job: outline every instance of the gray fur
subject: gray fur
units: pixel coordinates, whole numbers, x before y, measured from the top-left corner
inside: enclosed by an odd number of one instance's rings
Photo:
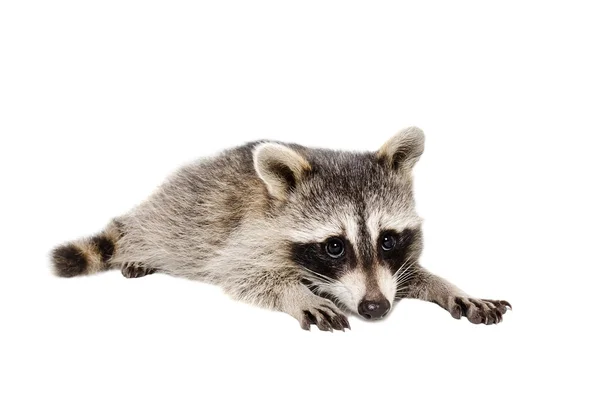
[[[253,142],[195,162],[180,169],[143,203],[128,213],[113,220],[100,235],[114,243],[114,249],[102,248],[85,238],[59,247],[53,253],[57,274],[69,276],[120,267],[126,277],[139,277],[156,272],[212,283],[220,286],[232,297],[263,307],[286,312],[297,318],[303,328],[309,328],[311,323],[324,330],[349,328],[343,310],[356,312],[361,300],[412,297],[436,302],[456,316],[454,297],[470,298],[450,284],[428,273],[417,264],[422,249],[420,223],[414,207],[411,170],[423,151],[424,136],[419,129],[412,127],[398,133],[375,153],[357,153],[307,148],[299,145],[268,142]],[[306,269],[291,252],[293,247],[322,242],[333,235],[345,235],[351,244],[352,256],[340,269],[341,277],[331,278]],[[399,232],[410,228],[411,244],[406,248],[407,260],[393,273],[377,253],[379,231],[389,229]],[[474,313],[460,313],[475,322],[477,310],[469,308]]]

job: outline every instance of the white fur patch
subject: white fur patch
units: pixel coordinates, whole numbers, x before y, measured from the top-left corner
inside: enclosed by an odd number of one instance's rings
[[[369,214],[367,221],[367,227],[373,243],[373,246],[376,247],[381,230],[394,230],[399,233],[408,228],[416,228],[421,227],[422,219],[413,213],[398,215],[400,214],[391,214],[380,211],[376,211]]]
[[[358,220],[353,215],[347,214],[342,221],[343,221],[346,233],[346,237],[355,248],[358,247],[358,240],[359,236],[358,225]]]
[[[396,283],[393,275],[390,269],[384,266],[376,265],[376,272],[377,282],[382,293],[387,299],[392,306],[395,300],[396,292]]]
[[[301,225],[297,225],[295,229],[291,230],[287,233],[288,237],[293,241],[301,243],[316,242],[324,241],[328,238],[336,236],[344,236],[352,243],[355,248],[358,244],[358,222],[356,218],[349,214],[345,214],[337,216],[332,216],[331,219],[316,219],[308,220]]]
[[[323,241],[330,237],[342,235],[343,227],[340,225],[323,223],[315,221],[304,224],[302,228],[297,228],[286,233],[291,240],[300,243],[318,242]]]
[[[359,269],[356,269],[351,272],[344,275],[340,280],[340,281],[350,293],[339,297],[341,302],[350,309],[357,313],[358,309],[358,305],[364,297],[366,293],[366,278],[363,272]]]

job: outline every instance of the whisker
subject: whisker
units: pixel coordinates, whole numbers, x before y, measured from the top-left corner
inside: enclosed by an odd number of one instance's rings
[[[406,291],[410,289],[409,288],[408,286],[406,287],[404,287],[397,290],[395,295],[398,297],[399,296],[406,295],[406,293],[402,291]]]
[[[307,268],[304,268],[303,270],[313,274],[314,275],[322,278],[330,282],[337,283],[338,281],[331,278],[322,274]]]
[[[310,275],[305,275],[304,278],[307,281],[315,285],[325,285],[329,287],[336,288],[340,288],[344,286],[337,282],[333,282],[329,280],[314,276]]]
[[[395,279],[397,280],[401,280],[403,277],[411,268],[413,264],[412,263],[401,272]]]
[[[415,272],[412,272],[405,275],[405,276],[398,280],[396,280],[396,284],[399,286],[408,281],[414,276]]]
[[[413,266],[416,262],[412,261],[413,257],[409,257],[399,269],[395,272],[394,277],[396,288],[395,295],[395,299],[403,298],[407,295],[404,291],[408,289],[410,285],[406,285],[412,278],[416,272],[416,270]]]
[[[413,256],[409,256],[405,261],[397,270],[394,274],[393,276],[396,277],[398,274],[403,268],[407,263],[413,259]],[[411,264],[412,266],[412,263]]]

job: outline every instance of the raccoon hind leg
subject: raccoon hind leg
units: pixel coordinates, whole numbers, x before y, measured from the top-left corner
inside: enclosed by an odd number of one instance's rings
[[[145,267],[143,263],[137,262],[128,262],[121,265],[121,272],[124,277],[129,278],[137,278],[152,274],[156,272],[157,270],[153,268]]]

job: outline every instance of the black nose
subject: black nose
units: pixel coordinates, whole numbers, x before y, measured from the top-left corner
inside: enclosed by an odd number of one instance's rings
[[[378,319],[384,317],[388,312],[391,306],[387,299],[384,299],[380,301],[374,301],[364,300],[359,304],[358,309],[359,314],[366,319]]]

